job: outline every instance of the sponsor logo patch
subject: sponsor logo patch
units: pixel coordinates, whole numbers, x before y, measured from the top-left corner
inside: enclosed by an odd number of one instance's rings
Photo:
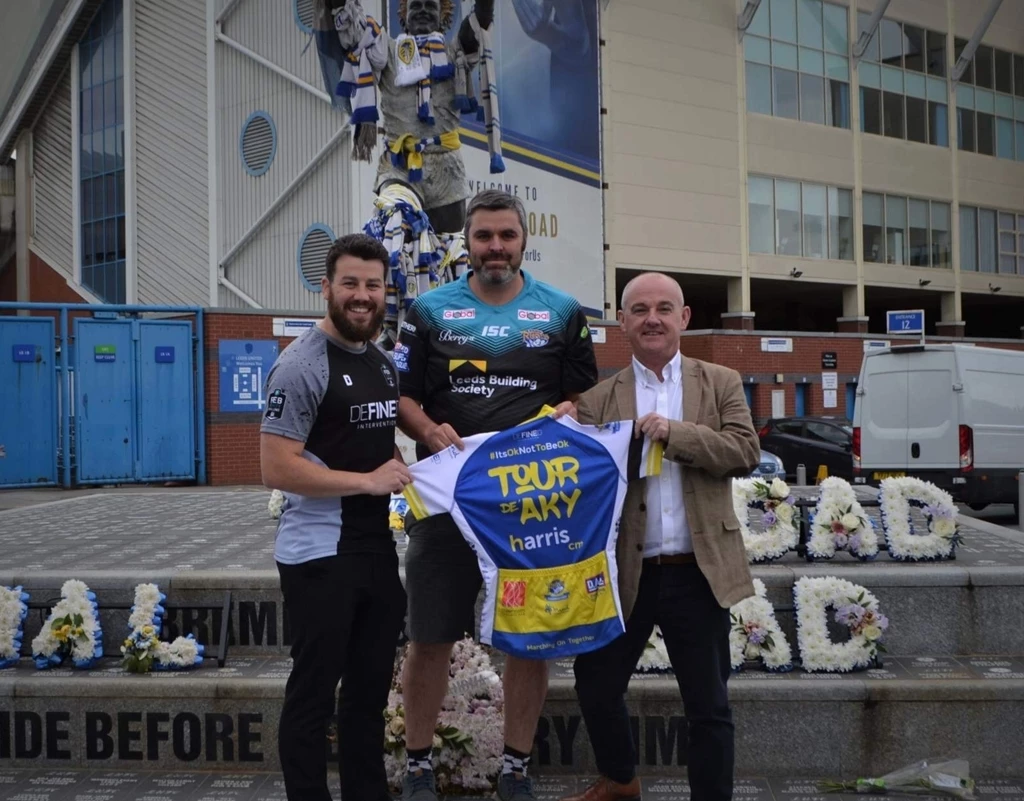
[[[517,313],[518,320],[525,321],[533,321],[546,322],[550,321],[550,311],[543,311],[519,309]]]
[[[606,582],[604,573],[602,572],[585,580],[587,593],[593,594],[606,587]]]
[[[276,420],[281,419],[286,400],[286,392],[282,389],[278,388],[273,391],[268,398],[266,407],[265,418],[269,420]]]
[[[520,608],[525,607],[526,601],[526,580],[515,580],[511,581],[505,580],[503,584],[501,598],[501,606],[508,608]]]
[[[525,329],[521,331],[523,342],[525,347],[530,348],[535,348],[542,347],[548,343],[550,338],[548,334],[538,329]]]
[[[397,342],[392,352],[392,355],[396,369],[402,372],[407,372],[409,368],[408,363],[409,350],[408,346],[404,345],[400,342]]]
[[[475,319],[476,313],[475,309],[470,308],[468,309],[447,309],[442,311],[442,318],[446,320],[460,320]]]

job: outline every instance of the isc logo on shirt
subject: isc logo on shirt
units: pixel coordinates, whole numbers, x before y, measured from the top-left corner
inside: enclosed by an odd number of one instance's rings
[[[447,309],[442,312],[443,319],[448,320],[456,320],[475,319],[475,309],[469,308],[471,309]]]
[[[520,608],[525,607],[526,597],[526,580],[507,580],[503,582],[501,600],[501,606],[508,608]]]
[[[518,320],[525,321],[541,321],[545,322],[550,321],[550,311],[540,311],[519,309],[517,313]]]

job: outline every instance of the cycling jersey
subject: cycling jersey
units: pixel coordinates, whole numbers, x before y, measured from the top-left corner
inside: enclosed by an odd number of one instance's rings
[[[413,481],[404,491],[416,519],[449,512],[478,558],[486,592],[481,621],[481,641],[513,655],[547,660],[596,650],[625,631],[617,585],[616,540],[628,480],[660,473],[663,446],[633,435],[632,420],[585,427],[568,418],[540,417],[499,433],[485,433],[464,437],[464,451],[452,446],[411,466]]]
[[[401,393],[421,404],[427,416],[437,423],[450,423],[461,437],[507,428],[535,415],[544,404],[555,406],[569,394],[582,393],[598,382],[598,371],[585,313],[575,299],[521,271],[525,284],[515,299],[499,307],[480,302],[469,286],[469,273],[418,297],[402,323],[392,357],[401,375]],[[430,455],[422,444],[416,450],[420,460]]]

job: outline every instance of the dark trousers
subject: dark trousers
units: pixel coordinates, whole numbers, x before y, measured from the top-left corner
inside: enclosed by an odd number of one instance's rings
[[[343,554],[294,565],[277,564],[293,641],[291,648],[293,667],[287,683],[279,730],[279,750],[288,801],[332,801],[327,784],[328,741],[327,732],[339,679],[342,683],[336,711],[342,801],[391,801],[383,761],[385,709],[392,679],[397,643],[405,612],[406,596],[398,574],[398,556],[394,552]]]
[[[635,751],[624,697],[632,674],[656,623],[660,625],[682,697],[688,729],[688,775],[692,801],[728,801],[732,794],[734,759],[734,729],[726,686],[731,671],[729,646],[730,610],[720,607],[697,565],[643,565],[638,595],[624,634],[599,650],[577,656],[575,663],[576,692],[600,773],[616,782],[627,783],[635,776]]]

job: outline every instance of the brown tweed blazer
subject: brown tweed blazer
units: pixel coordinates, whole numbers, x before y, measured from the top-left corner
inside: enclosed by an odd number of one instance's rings
[[[683,380],[682,421],[672,421],[664,457],[683,464],[682,479],[686,514],[692,536],[695,556],[720,605],[726,608],[755,593],[732,499],[731,477],[747,476],[759,463],[760,447],[738,373],[732,369],[683,356],[680,363]],[[624,617],[628,617],[635,601],[641,574],[646,524],[646,479],[631,482],[623,506],[616,550],[620,593]],[[631,365],[582,394],[578,403],[578,421],[584,425],[637,418],[634,369]]]

